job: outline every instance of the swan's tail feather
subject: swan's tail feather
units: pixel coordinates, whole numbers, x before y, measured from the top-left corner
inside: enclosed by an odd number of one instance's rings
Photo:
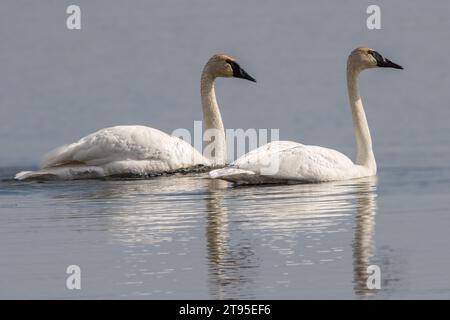
[[[215,169],[217,170],[210,171],[209,175],[213,179],[220,179],[228,181],[237,183],[244,182],[248,182],[249,180],[253,180],[256,176],[256,174],[252,171],[234,168],[228,167],[230,168]]]
[[[16,174],[15,177],[16,180],[25,181],[30,181],[34,180],[36,181],[59,180],[65,180],[88,179],[97,178],[105,176],[103,169],[99,167],[89,166],[79,165],[81,166],[68,166],[54,167],[40,170],[36,171],[23,171]]]
[[[23,181],[28,180],[53,180],[57,179],[57,176],[50,174],[46,172],[36,171],[23,171],[16,174],[14,179],[17,180]]]
[[[71,145],[64,145],[56,148],[52,150],[46,154],[41,162],[41,167],[43,168],[47,168],[55,166],[63,165],[73,161],[71,155],[73,154],[71,154],[73,150],[73,144]]]
[[[249,170],[240,169],[236,168],[229,167],[227,168],[217,169],[210,172],[209,174],[212,179],[220,179],[228,181],[234,183],[238,185],[255,184],[267,184],[294,183],[294,181],[289,181],[285,179],[269,176],[259,174]]]

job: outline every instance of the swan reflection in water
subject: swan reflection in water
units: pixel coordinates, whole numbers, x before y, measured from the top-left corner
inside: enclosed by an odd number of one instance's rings
[[[240,187],[228,188],[217,181],[210,181],[209,186],[210,192],[207,198],[206,209],[208,215],[207,230],[207,241],[211,294],[218,299],[228,299],[237,297],[252,298],[252,291],[257,291],[258,283],[253,283],[257,277],[258,258],[251,246],[251,234],[259,234],[258,229],[264,233],[272,232],[274,238],[280,239],[284,238],[297,240],[292,242],[291,251],[273,245],[273,249],[292,256],[298,255],[309,259],[302,259],[300,263],[294,264],[295,258],[286,259],[286,265],[292,264],[298,272],[302,274],[302,266],[325,262],[331,263],[337,259],[314,261],[306,254],[302,254],[305,248],[313,246],[311,241],[300,248],[294,248],[298,241],[295,236],[299,232],[305,234],[304,241],[317,239],[318,235],[337,232],[348,232],[342,226],[345,220],[354,216],[356,220],[353,247],[353,275],[354,293],[359,297],[371,296],[378,292],[367,288],[367,267],[373,263],[374,247],[373,243],[376,208],[376,178],[371,177],[352,181],[315,184],[301,184],[286,186]],[[333,248],[315,248],[320,252],[333,252]],[[238,233],[232,225],[237,220],[240,225]],[[242,238],[238,241],[233,241],[234,236]],[[244,255],[238,253],[243,251],[250,254]]]
[[[368,267],[373,264],[375,264],[374,253],[375,215],[376,213],[375,186],[365,185],[366,190],[359,190],[357,196],[356,226],[353,247],[354,288],[355,294],[359,296],[370,296],[375,294],[379,291],[373,289],[369,289],[367,285],[368,275]]]
[[[121,273],[126,270],[130,288],[134,285],[132,279],[142,284],[132,292],[151,293],[153,297],[163,294],[159,291],[168,286],[173,297],[185,297],[193,290],[200,290],[206,281],[210,293],[202,296],[222,299],[239,298],[278,297],[280,292],[286,292],[285,296],[294,298],[293,293],[304,290],[291,288],[317,286],[302,281],[318,278],[318,283],[325,282],[324,273],[334,273],[332,281],[343,281],[345,293],[350,286],[344,275],[353,273],[353,290],[357,296],[370,296],[375,292],[366,288],[367,266],[373,263],[373,243],[376,207],[376,178],[367,178],[344,182],[280,186],[232,187],[228,182],[208,180],[205,174],[144,180],[123,180],[74,182],[66,192],[56,191],[51,200],[70,206],[70,210],[56,216],[57,219],[71,218],[65,222],[79,224],[72,226],[85,232],[94,231],[98,238],[100,230],[109,243],[121,244],[124,249],[120,265]],[[349,259],[347,245],[351,239],[345,240],[349,235],[353,240],[353,270],[348,270],[346,264]],[[176,284],[169,284],[174,279],[190,283],[181,288]],[[207,262],[208,275],[198,275],[203,272],[205,257]]]

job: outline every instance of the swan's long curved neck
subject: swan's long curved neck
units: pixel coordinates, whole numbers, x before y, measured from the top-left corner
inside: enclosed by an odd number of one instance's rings
[[[214,166],[218,166],[225,165],[227,160],[227,151],[224,126],[216,98],[214,84],[215,78],[210,71],[207,64],[202,72],[201,81],[201,94],[203,115],[204,137],[207,145],[204,150],[204,155],[211,160]]]
[[[352,116],[353,125],[355,133],[357,148],[357,153],[356,164],[368,168],[374,175],[376,172],[376,163],[372,147],[372,140],[367,120],[359,91],[358,82],[358,76],[361,70],[353,67],[349,64],[347,68],[347,79],[348,91]]]

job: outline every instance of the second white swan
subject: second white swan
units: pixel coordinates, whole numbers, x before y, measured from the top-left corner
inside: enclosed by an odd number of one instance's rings
[[[355,164],[345,155],[337,151],[323,147],[306,145],[289,141],[274,141],[250,152],[239,158],[228,167],[211,171],[210,178],[221,179],[236,183],[245,184],[280,183],[291,182],[320,182],[353,179],[376,175],[377,168],[372,146],[371,136],[359,91],[357,78],[362,70],[378,67],[386,68],[403,69],[401,66],[385,58],[373,49],[361,47],[353,50],[348,59],[347,66],[347,84],[353,123],[356,138],[357,150],[357,156]]]

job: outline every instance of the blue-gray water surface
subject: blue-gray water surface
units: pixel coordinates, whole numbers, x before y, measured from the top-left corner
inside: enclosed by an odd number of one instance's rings
[[[320,298],[340,299],[450,298],[450,133],[450,72],[449,53],[450,7],[447,1],[378,1],[382,14],[382,30],[366,29],[366,7],[374,1],[191,1],[77,1],[82,11],[82,30],[70,31],[66,29],[66,7],[74,1],[25,1],[5,0],[0,3],[0,269],[0,298],[228,299],[263,298],[273,299]],[[100,128],[121,124],[148,125],[169,132],[179,127],[192,130],[194,120],[201,120],[199,81],[202,66],[213,53],[224,51],[232,54],[247,71],[259,81],[255,84],[236,79],[219,79],[215,88],[226,128],[280,128],[280,138],[334,148],[354,157],[355,144],[346,93],[345,64],[350,50],[361,45],[371,46],[406,69],[402,70],[366,70],[361,77],[361,90],[373,138],[379,172],[378,177],[344,182],[279,186],[236,187],[221,181],[210,181],[205,173],[136,180],[116,179],[58,182],[17,182],[12,179],[17,171],[37,167],[42,156],[50,149],[76,140]],[[67,266],[78,265],[81,269],[81,290],[66,289]],[[381,269],[381,289],[367,288],[367,267],[375,265]]]
[[[218,299],[259,298],[450,298],[450,284],[448,251],[450,168],[402,168],[388,167],[382,169],[378,179],[370,178],[346,182],[284,186],[234,187],[225,182],[208,180],[206,175],[185,175],[144,180],[120,180],[25,183],[5,180],[0,183],[1,215],[0,233],[1,247],[1,298],[149,298],[153,299],[192,298]],[[80,266],[82,273],[82,289],[75,292],[66,289],[66,267],[74,264]],[[367,267],[374,264],[381,268],[381,290],[367,290]],[[1,171],[3,177],[12,176],[13,168]]]

